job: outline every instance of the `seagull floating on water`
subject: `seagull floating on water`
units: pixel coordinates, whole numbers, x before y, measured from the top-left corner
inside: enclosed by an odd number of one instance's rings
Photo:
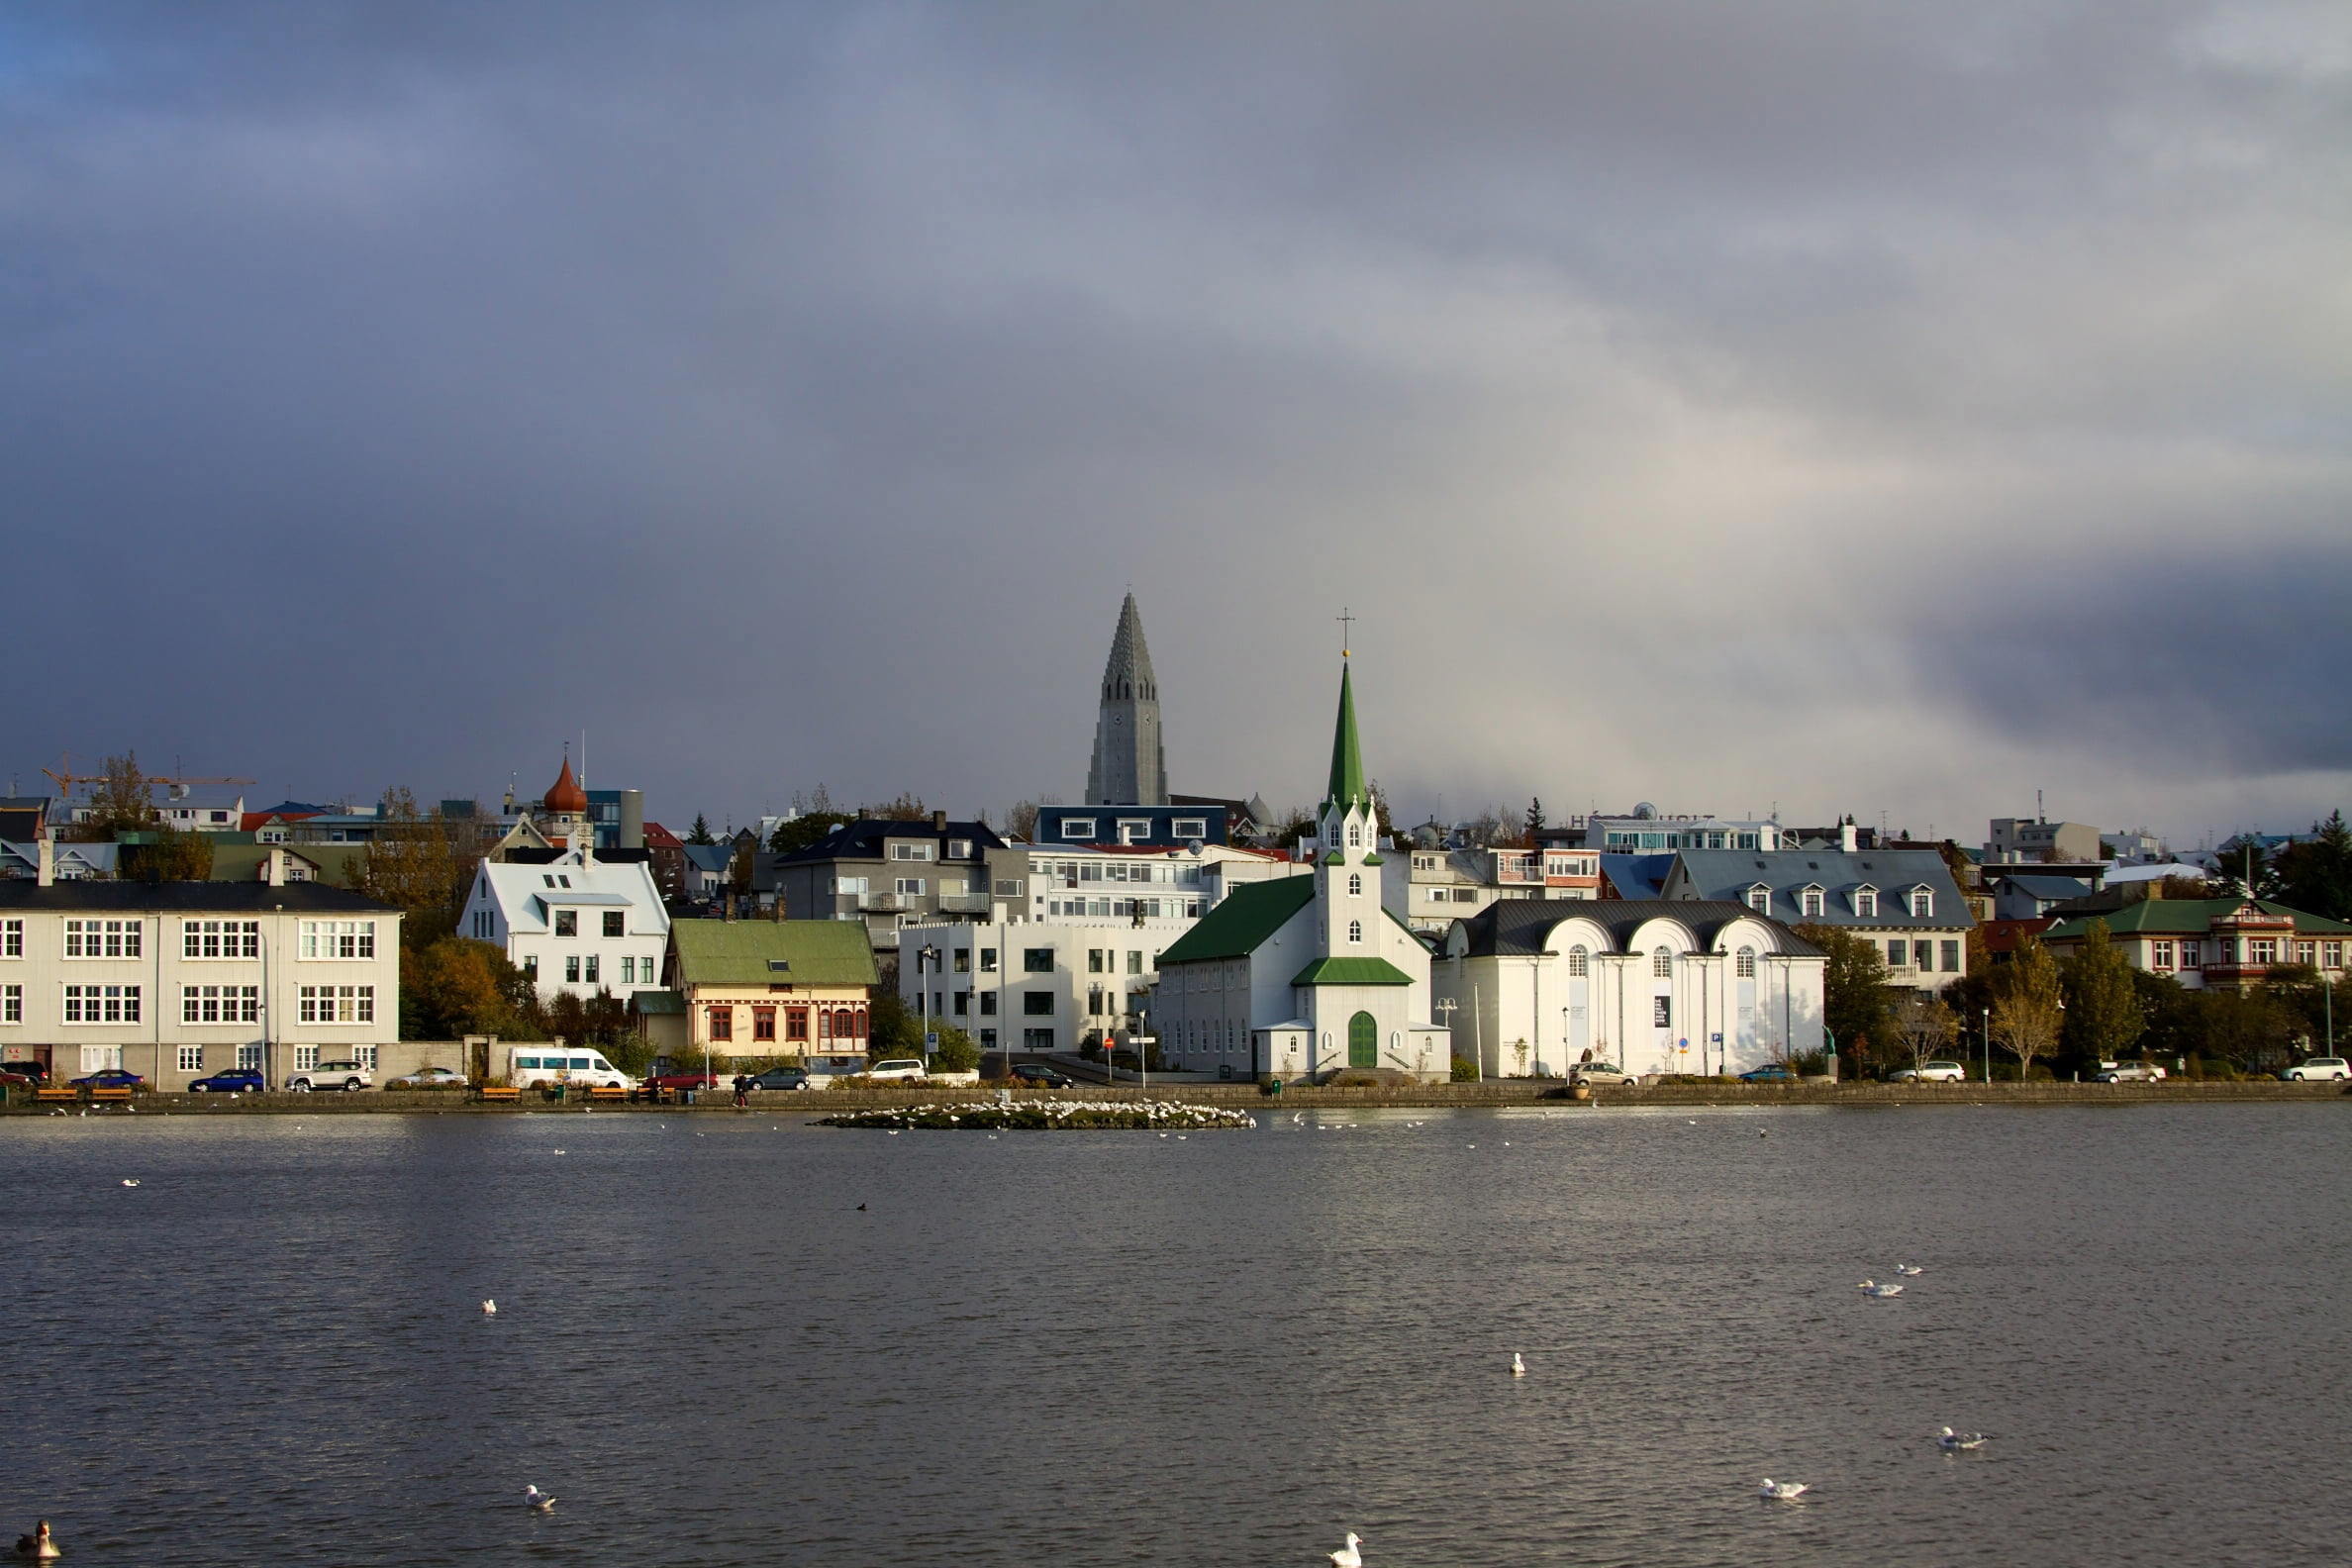
[[[1866,1278],[1856,1286],[1868,1297],[1879,1299],[1890,1298],[1902,1294],[1905,1288],[1898,1284],[1882,1284]]]
[[[127,1188],[138,1188],[141,1184],[139,1179],[122,1179],[121,1185]]]
[[[536,1485],[527,1485],[525,1497],[526,1505],[531,1511],[543,1514],[551,1512],[557,1500],[553,1497],[539,1492]]]
[[[39,1560],[52,1560],[63,1554],[52,1538],[49,1521],[38,1520],[34,1533],[20,1536],[15,1548],[19,1556]]]
[[[484,1299],[479,1306],[484,1316],[495,1316],[498,1311],[497,1305],[493,1299]]]
[[[1948,1424],[1941,1428],[1936,1440],[1938,1447],[1947,1452],[1977,1449],[1990,1439],[1982,1432],[1958,1433]]]
[[[1757,1491],[1758,1497],[1765,1500],[1794,1501],[1810,1489],[1806,1484],[1793,1482],[1777,1482],[1770,1478],[1764,1478]]]
[[[1910,1277],[1916,1276],[1922,1273],[1923,1269],[1919,1266],[1908,1263],[1897,1264],[1895,1271],[1899,1276]]]
[[[1512,1374],[1516,1377],[1522,1377],[1526,1375],[1526,1369],[1520,1353],[1515,1352],[1512,1359]]]
[[[1345,1537],[1346,1543],[1343,1547],[1328,1554],[1329,1560],[1338,1568],[1360,1568],[1363,1560],[1360,1550],[1361,1538],[1351,1530]]]

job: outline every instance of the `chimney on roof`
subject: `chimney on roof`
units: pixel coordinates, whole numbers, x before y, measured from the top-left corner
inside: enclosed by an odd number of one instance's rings
[[[37,885],[41,887],[52,886],[55,879],[55,869],[53,839],[45,826],[38,835],[37,844]]]
[[[1842,853],[1854,853],[1858,851],[1858,827],[1849,821],[1839,827],[1839,845]]]
[[[640,849],[645,847],[643,807],[643,795],[641,789],[627,789],[621,792],[619,846],[628,849]]]
[[[281,847],[272,847],[266,854],[264,864],[264,879],[267,885],[277,887],[285,885],[285,862],[287,851]]]
[[[931,827],[934,832],[944,832],[947,825],[947,814],[942,810],[932,811],[931,817]]]

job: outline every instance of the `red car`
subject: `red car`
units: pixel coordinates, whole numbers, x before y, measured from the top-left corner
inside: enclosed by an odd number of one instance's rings
[[[696,1071],[692,1072],[676,1072],[651,1076],[643,1080],[642,1087],[655,1090],[695,1090],[716,1089],[728,1080],[713,1072]]]

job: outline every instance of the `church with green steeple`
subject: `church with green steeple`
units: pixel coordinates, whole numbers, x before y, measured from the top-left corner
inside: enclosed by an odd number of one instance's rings
[[[1328,781],[1312,843],[1314,873],[1241,885],[1160,955],[1152,1018],[1163,1060],[1178,1070],[1222,1072],[1233,1077],[1318,1080],[1352,1068],[1415,1081],[1445,1082],[1452,1066],[1448,1031],[1429,1023],[1430,954],[1414,933],[1382,905],[1377,812],[1364,769],[1349,667],[1344,661]]]

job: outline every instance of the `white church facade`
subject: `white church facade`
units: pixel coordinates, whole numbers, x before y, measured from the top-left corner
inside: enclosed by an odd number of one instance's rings
[[[1430,954],[1418,936],[1384,908],[1376,813],[1361,759],[1349,672],[1343,668],[1329,783],[1319,817],[1314,874],[1239,886],[1161,955],[1151,1018],[1162,1059],[1177,1069],[1234,1077],[1320,1080],[1346,1070],[1378,1072],[1417,1081],[1445,1082],[1451,1067],[1448,1030],[1430,1024]]]

